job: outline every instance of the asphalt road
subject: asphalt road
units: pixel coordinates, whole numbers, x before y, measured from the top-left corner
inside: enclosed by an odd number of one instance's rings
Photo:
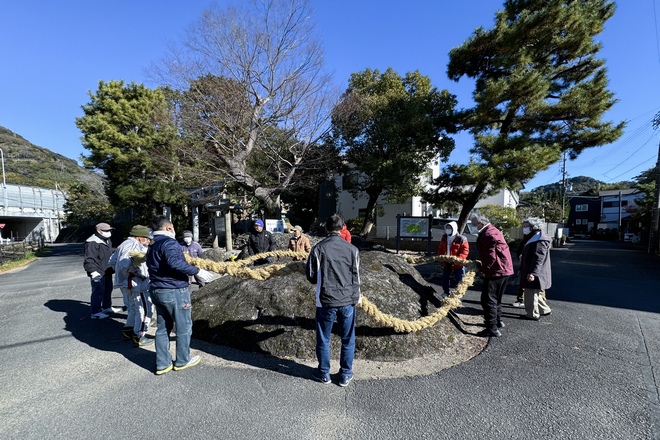
[[[82,245],[56,246],[51,254],[21,270],[0,275],[0,439],[98,438],[221,439],[659,439],[660,403],[657,377],[660,372],[660,284],[659,259],[623,244],[583,241],[552,251],[554,286],[547,293],[553,313],[539,322],[519,320],[522,310],[505,306],[505,327],[502,338],[494,338],[480,355],[458,366],[429,375],[383,380],[356,379],[346,388],[310,381],[311,367],[291,361],[250,355],[194,341],[193,348],[204,355],[201,365],[155,377],[154,350],[134,348],[121,340],[122,314],[104,322],[89,319],[89,282],[82,270]],[[470,291],[463,302],[479,310],[477,290]],[[120,304],[119,290],[115,291],[114,304]],[[510,304],[515,298],[509,294],[504,300]]]

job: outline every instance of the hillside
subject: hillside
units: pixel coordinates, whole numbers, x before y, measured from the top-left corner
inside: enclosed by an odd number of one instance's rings
[[[34,145],[19,135],[4,127],[0,126],[0,148],[4,152],[5,176],[7,184],[16,184],[48,188],[55,188],[57,183],[61,189],[67,190],[75,183],[80,182],[94,191],[102,191],[103,180],[101,176],[79,166],[77,162],[73,160],[44,148]]]
[[[595,191],[595,193],[600,190],[632,188],[636,182],[624,181],[609,184],[587,176],[578,176],[566,179],[571,194],[585,194]],[[540,186],[528,192],[537,193],[559,193],[561,186],[560,182],[542,186]]]

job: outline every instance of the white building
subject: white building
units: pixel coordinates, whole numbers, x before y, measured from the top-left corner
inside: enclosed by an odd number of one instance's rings
[[[390,238],[396,236],[397,215],[418,216],[430,216],[439,217],[443,216],[438,209],[434,209],[432,205],[418,196],[411,197],[403,203],[398,204],[388,203],[386,199],[386,194],[381,194],[377,202],[379,214],[376,219],[374,227],[371,234],[378,238]],[[337,191],[336,212],[340,213],[345,219],[364,218],[369,196],[365,193],[358,193],[356,198],[349,190],[350,183],[344,175],[336,175],[333,180]],[[494,195],[483,199],[478,202],[474,209],[491,204],[507,207],[516,208],[519,200],[518,194],[507,190],[502,190]],[[430,176],[426,184],[427,188],[431,187],[430,182],[439,175],[439,167],[436,161],[430,170]],[[454,216],[459,216],[456,212]]]

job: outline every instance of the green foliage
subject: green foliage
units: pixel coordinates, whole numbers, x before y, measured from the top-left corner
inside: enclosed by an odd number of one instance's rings
[[[480,208],[479,207],[479,212],[487,217],[490,221],[490,222],[501,230],[520,227],[521,225],[521,221],[515,208],[489,204]]]
[[[100,221],[112,218],[113,209],[104,193],[92,190],[87,186],[79,183],[72,186],[68,192],[67,200],[64,207],[68,212],[66,221],[69,225],[82,226],[95,224]]]
[[[463,206],[459,223],[463,223],[480,198],[503,188],[517,190],[538,173],[558,161],[565,150],[571,158],[577,157],[583,150],[608,144],[621,136],[624,123],[603,122],[601,118],[617,101],[608,89],[605,62],[595,57],[602,47],[594,38],[603,30],[604,23],[614,14],[615,3],[608,1],[530,0],[508,0],[497,14],[494,28],[487,30],[479,27],[462,45],[451,50],[448,71],[449,78],[457,81],[464,76],[475,80],[474,106],[459,114],[461,128],[470,131],[474,139],[470,161],[466,164],[452,164],[444,168],[436,183],[442,190],[425,197],[432,202],[455,201]]]
[[[162,91],[149,89],[144,86],[133,83],[125,85],[123,81],[100,82],[95,94],[90,93],[90,102],[83,106],[84,116],[76,119],[76,124],[83,134],[82,144],[91,153],[82,159],[87,167],[102,170],[107,179],[106,192],[112,205],[118,210],[134,209],[139,219],[149,219],[162,204],[173,205],[182,204],[186,199],[177,169],[178,160],[176,153],[177,132]]]
[[[454,131],[453,121],[455,97],[446,91],[439,91],[431,85],[430,79],[417,71],[408,73],[403,78],[390,68],[381,74],[378,70],[368,69],[362,72],[352,74],[347,89],[338,105],[333,109],[331,142],[343,153],[347,162],[352,166],[347,172],[355,174],[352,179],[355,184],[351,191],[356,192],[365,191],[369,196],[363,236],[374,220],[376,199],[384,192],[389,201],[397,202],[419,193],[423,190],[422,176],[426,173],[433,160],[446,160],[453,148],[454,142],[446,134]]]

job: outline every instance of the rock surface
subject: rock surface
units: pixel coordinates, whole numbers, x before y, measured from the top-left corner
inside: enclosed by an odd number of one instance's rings
[[[265,353],[282,358],[315,359],[315,286],[307,281],[302,270],[286,276],[276,276],[264,281],[246,280],[224,276],[193,293],[194,338],[246,351]],[[442,303],[432,286],[424,280],[418,271],[396,254],[373,250],[360,252],[362,292],[383,312],[410,321],[434,312]],[[466,337],[458,326],[447,317],[433,326],[414,333],[398,334],[393,329],[376,324],[373,318],[358,308],[356,335],[356,360],[381,361],[405,361],[450,351],[459,353],[464,345],[469,351],[468,358],[477,354],[484,344],[478,341],[479,350],[474,350],[475,344],[466,344]],[[331,345],[331,356],[338,360],[340,339],[334,334]],[[303,269],[304,262],[289,263]]]

